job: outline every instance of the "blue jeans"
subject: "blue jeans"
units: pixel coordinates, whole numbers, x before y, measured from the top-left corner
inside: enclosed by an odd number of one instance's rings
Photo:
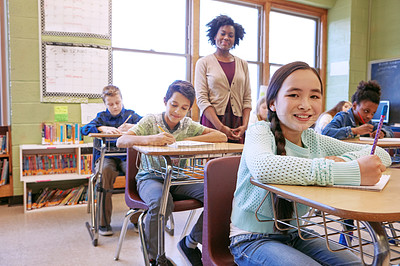
[[[140,180],[137,184],[139,194],[142,200],[148,205],[149,209],[144,221],[144,226],[145,236],[150,260],[157,258],[158,244],[158,215],[160,208],[160,203],[163,187],[163,180],[157,179],[146,179],[144,180]],[[168,196],[165,218],[165,222],[172,212],[174,207],[173,199],[179,200],[192,198],[203,202],[204,192],[204,185],[200,182],[199,184],[183,185],[171,186],[169,195]],[[191,238],[198,243],[202,243],[203,212],[199,217],[190,234]]]
[[[235,261],[238,265],[271,265],[275,266],[280,265],[284,266],[293,265],[305,265],[309,266],[314,265],[362,265],[360,258],[348,250],[337,252],[332,252],[327,249],[325,240],[319,238],[307,240],[303,240],[298,236],[298,232],[296,231],[285,235],[281,234],[247,234],[235,236],[231,238],[230,250],[234,257]],[[342,247],[334,243],[330,243],[330,247],[334,250]],[[309,238],[313,236],[307,233],[302,233],[303,238]]]

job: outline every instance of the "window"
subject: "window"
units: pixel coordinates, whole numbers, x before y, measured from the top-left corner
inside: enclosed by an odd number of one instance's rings
[[[200,5],[200,56],[205,56],[213,53],[216,51],[216,47],[211,45],[208,40],[206,24],[212,20],[212,19],[221,14],[227,15],[233,19],[237,23],[241,24],[245,30],[246,33],[243,39],[235,49],[231,50],[232,54],[248,62],[249,67],[250,79],[252,94],[253,108],[255,108],[259,92],[259,87],[261,83],[262,65],[261,57],[262,53],[261,43],[262,37],[261,24],[262,10],[262,6],[258,5],[234,2],[206,0],[201,0]]]
[[[113,83],[121,89],[125,107],[134,110],[140,114],[157,113],[164,111],[163,97],[168,87],[176,79],[188,80],[190,76],[188,70],[189,62],[187,30],[188,21],[187,10],[187,0],[134,1],[130,0],[112,0],[112,35],[113,57]],[[168,10],[174,10],[174,12],[165,12]]]
[[[313,67],[317,67],[317,42],[318,38],[317,34],[318,24],[318,18],[305,16],[300,14],[286,13],[283,11],[277,11],[271,10],[269,17],[269,50],[270,72],[270,77],[281,66],[290,62],[297,61],[304,61]]]
[[[163,97],[169,84],[178,79],[191,81],[195,63],[198,58],[215,52],[216,48],[209,43],[206,34],[207,29],[206,24],[218,15],[223,14],[227,15],[243,26],[246,32],[244,38],[232,53],[248,62],[254,107],[258,98],[260,85],[266,85],[270,76],[282,65],[295,60],[301,60],[320,70],[321,77],[324,82],[325,68],[323,60],[325,51],[322,35],[326,34],[326,10],[287,1],[267,0],[263,1],[243,0],[167,0],[144,1],[134,0],[112,0],[112,7],[113,83],[120,87],[123,95],[125,107],[135,110],[141,115],[149,113],[158,113],[164,111]],[[264,29],[268,29],[269,33],[264,36]],[[266,12],[267,19],[263,18]]]

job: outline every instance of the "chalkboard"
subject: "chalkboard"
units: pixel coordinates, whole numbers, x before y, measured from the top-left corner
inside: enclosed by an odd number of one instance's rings
[[[370,80],[376,80],[380,85],[382,89],[381,100],[386,100],[390,101],[389,120],[389,124],[400,123],[400,57],[395,59],[390,59],[371,61],[369,63],[369,70],[368,74]]]

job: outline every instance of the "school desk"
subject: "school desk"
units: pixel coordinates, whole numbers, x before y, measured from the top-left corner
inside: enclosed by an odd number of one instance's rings
[[[165,216],[167,200],[170,186],[175,185],[180,185],[198,183],[204,182],[199,176],[203,177],[205,161],[213,158],[236,154],[240,154],[243,149],[243,144],[227,143],[212,143],[205,145],[186,145],[174,147],[166,146],[133,146],[134,149],[146,157],[145,161],[142,158],[140,168],[157,173],[164,177],[163,190],[160,206],[160,210],[158,222],[158,232],[165,232]],[[161,261],[165,261],[165,244],[164,233],[158,233],[158,252],[157,260]],[[151,158],[156,158],[160,161],[164,161],[165,166],[155,169],[151,166],[146,164],[147,161],[155,160]],[[183,166],[180,162],[185,162]],[[195,176],[195,178],[190,178],[190,176]]]
[[[385,188],[380,192],[330,187],[264,184],[252,178],[250,182],[259,187],[267,190],[293,202],[303,204],[341,218],[352,219],[362,221],[366,226],[371,237],[374,250],[372,265],[389,265],[389,256],[390,250],[387,236],[383,227],[383,223],[400,221],[400,169],[388,168],[386,174],[390,174],[391,176],[389,181]]]
[[[99,234],[98,232],[99,228],[100,210],[100,204],[105,196],[101,191],[102,185],[102,176],[104,159],[106,155],[118,156],[119,155],[126,155],[126,149],[118,148],[110,144],[122,135],[120,134],[92,133],[88,136],[93,138],[93,149],[97,149],[100,153],[99,161],[99,165],[94,173],[90,177],[88,187],[88,212],[90,212],[90,222],[86,222],[86,226],[89,232],[93,245],[97,247]],[[97,204],[95,204],[95,199],[97,200]]]
[[[392,148],[397,149],[395,148],[400,148],[400,138],[384,138],[382,139],[378,139],[377,145],[383,148]],[[359,144],[368,144],[372,145],[374,140],[373,138],[361,138],[361,139],[361,141],[359,137],[356,138],[346,139],[342,141]]]

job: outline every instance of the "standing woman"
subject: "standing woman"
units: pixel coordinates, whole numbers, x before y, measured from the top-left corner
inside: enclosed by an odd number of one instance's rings
[[[228,142],[235,142],[244,143],[244,134],[248,124],[251,108],[251,92],[248,67],[247,62],[231,54],[230,50],[239,44],[239,40],[242,40],[245,32],[242,26],[236,23],[229,17],[225,15],[220,15],[215,18],[206,25],[209,29],[207,35],[211,44],[216,46],[216,52],[198,60],[195,71],[195,86],[197,102],[201,112],[201,124],[208,127],[217,129],[225,134],[228,138]]]

